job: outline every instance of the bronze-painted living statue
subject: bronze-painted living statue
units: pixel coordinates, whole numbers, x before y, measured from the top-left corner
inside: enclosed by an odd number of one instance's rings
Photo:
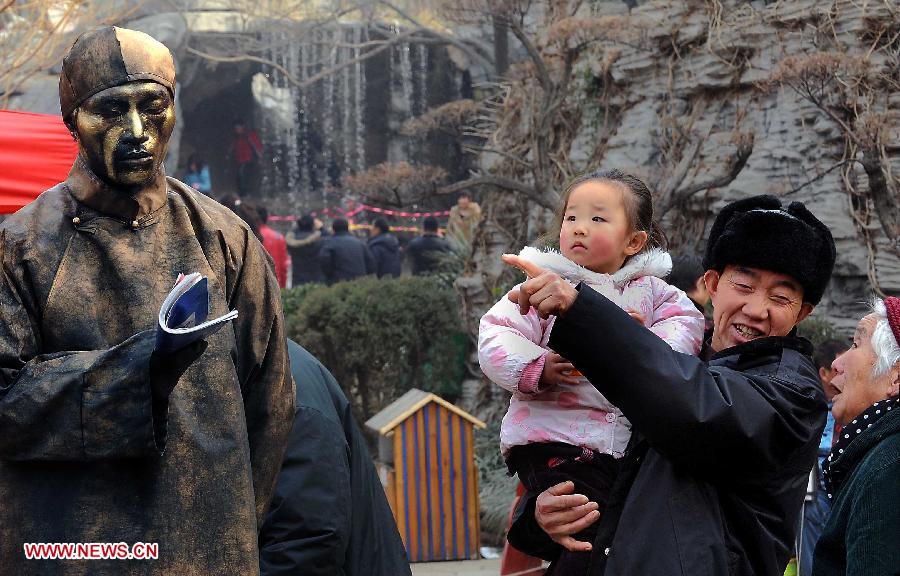
[[[163,161],[174,124],[175,69],[170,51],[147,34],[109,26],[81,35],[64,60],[59,89],[62,114],[80,149],[67,181],[53,187],[0,225],[0,574],[91,574],[241,575],[258,573],[257,528],[267,510],[293,416],[294,393],[285,340],[279,289],[263,248],[246,225],[230,211],[164,173]],[[211,316],[237,309],[239,318],[207,339],[171,353],[155,352],[157,314],[178,273],[207,275]],[[26,560],[23,543],[158,542],[157,560]]]

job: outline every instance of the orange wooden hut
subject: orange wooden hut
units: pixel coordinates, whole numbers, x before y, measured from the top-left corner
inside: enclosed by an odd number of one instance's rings
[[[473,429],[486,427],[483,422],[436,395],[413,388],[367,421],[366,426],[379,434],[379,472],[411,562],[444,560],[475,559],[479,557],[480,536],[478,482],[474,459]]]

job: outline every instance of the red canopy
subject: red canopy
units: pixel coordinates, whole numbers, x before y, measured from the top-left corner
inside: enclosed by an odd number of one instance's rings
[[[12,213],[30,202],[43,191],[66,179],[77,153],[77,146],[60,116],[5,110],[0,110],[0,214]]]

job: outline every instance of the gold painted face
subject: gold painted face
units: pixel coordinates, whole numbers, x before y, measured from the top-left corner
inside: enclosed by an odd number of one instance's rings
[[[94,94],[80,105],[74,119],[74,126],[81,152],[88,162],[90,169],[109,185],[131,189],[143,187],[151,183],[159,172],[176,119],[173,99],[165,87],[155,82],[141,81],[113,87]]]

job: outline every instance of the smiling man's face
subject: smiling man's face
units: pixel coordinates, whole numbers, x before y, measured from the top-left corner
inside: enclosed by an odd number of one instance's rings
[[[174,103],[167,89],[156,82],[143,81],[112,87],[93,95],[82,103],[75,114],[74,122],[81,153],[87,160],[92,171],[109,185],[129,189],[139,188],[152,182],[158,173],[165,157],[168,141],[175,123]]]
[[[785,336],[812,311],[813,306],[803,301],[803,291],[798,282],[787,275],[759,269],[729,265],[720,273],[714,270],[708,270],[704,278],[714,309],[714,330],[711,344],[714,351],[720,351],[759,338],[771,336]]]

